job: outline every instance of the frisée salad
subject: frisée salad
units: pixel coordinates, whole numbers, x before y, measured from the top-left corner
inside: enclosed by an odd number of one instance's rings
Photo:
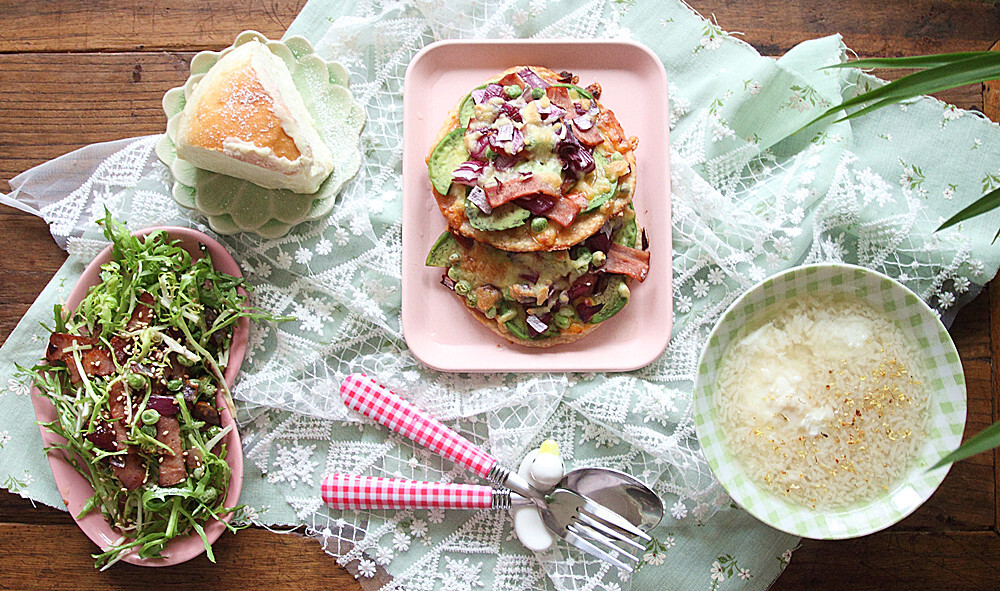
[[[97,510],[122,537],[95,557],[97,567],[108,567],[134,548],[140,558],[156,558],[172,539],[197,533],[203,540],[208,558],[215,561],[204,527],[209,521],[226,517],[240,508],[223,506],[231,476],[225,441],[235,423],[224,424],[219,399],[235,414],[224,374],[235,327],[240,318],[281,320],[247,305],[242,279],[216,271],[208,254],[196,260],[162,230],[137,238],[107,214],[103,222],[105,236],[112,241],[112,260],[101,267],[100,280],[72,312],[57,305],[45,362],[28,370],[42,396],[54,405],[58,419],[43,426],[66,441],[47,450],[65,450],[67,459],[91,484],[95,492],[77,518]],[[231,531],[246,527],[225,523]]]

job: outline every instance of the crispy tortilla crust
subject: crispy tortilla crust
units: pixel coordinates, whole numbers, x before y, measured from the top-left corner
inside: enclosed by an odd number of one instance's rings
[[[626,137],[613,112],[596,100],[601,111],[597,125],[605,139],[604,146],[622,154],[630,166],[630,172],[618,179],[618,190],[615,195],[599,208],[579,215],[569,226],[564,228],[552,222],[545,231],[538,233],[531,232],[529,224],[506,230],[494,231],[482,231],[473,227],[465,213],[465,187],[454,183],[447,195],[442,195],[432,188],[432,192],[451,231],[489,244],[503,250],[522,252],[543,251],[566,249],[584,240],[599,230],[607,220],[618,214],[630,203],[635,192],[636,178],[636,163],[634,153],[635,139]],[[431,151],[448,133],[459,127],[459,103],[452,110],[431,146]],[[549,82],[558,82],[560,76],[550,69],[536,66],[530,66],[539,76]],[[488,82],[496,82],[511,73],[519,71],[529,66],[515,66],[492,78]]]
[[[596,324],[586,324],[579,333],[573,334],[561,334],[558,336],[535,340],[527,339],[521,339],[508,332],[505,332],[501,330],[496,320],[486,318],[483,314],[476,309],[463,306],[481,323],[494,333],[511,343],[530,348],[546,348],[559,345],[571,343],[581,338],[600,326],[604,322]]]

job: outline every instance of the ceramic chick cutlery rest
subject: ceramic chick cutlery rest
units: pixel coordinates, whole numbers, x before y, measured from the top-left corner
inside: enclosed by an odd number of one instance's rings
[[[458,508],[465,509],[508,508],[513,503],[533,503],[539,508],[546,526],[554,533],[582,551],[630,572],[639,559],[618,546],[617,541],[641,550],[645,547],[633,538],[649,541],[649,536],[626,518],[598,503],[566,488],[558,488],[547,494],[538,490],[518,475],[500,465],[498,460],[460,435],[366,376],[354,373],[341,384],[341,395],[350,408],[452,461],[503,489],[495,489],[485,486],[419,482],[345,475],[329,475],[323,482],[323,500],[335,508]]]

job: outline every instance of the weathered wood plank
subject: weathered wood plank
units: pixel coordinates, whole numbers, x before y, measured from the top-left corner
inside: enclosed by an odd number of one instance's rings
[[[235,0],[224,2],[191,2],[183,0],[154,0],[147,2],[68,0],[54,2],[31,0],[26,2],[6,2],[4,8],[5,30],[0,39],[0,52],[105,51],[173,49],[218,49],[230,44],[239,32],[249,29],[257,30],[271,38],[280,38],[304,5],[306,0]]]
[[[326,589],[332,591],[357,591],[359,586],[352,576],[321,550],[318,542],[296,535],[278,535],[264,530],[250,529],[234,535],[224,534],[214,546],[215,565],[202,555],[177,568],[146,568],[121,563],[104,572],[95,570],[90,555],[96,548],[71,521],[57,525],[0,524],[0,547],[7,549],[0,553],[0,570],[4,575],[3,588],[74,589],[113,589],[146,591],[153,589],[189,587],[196,583],[197,588],[218,590],[269,589]]]
[[[845,43],[863,57],[882,56],[886,57],[955,51],[985,50],[995,41],[1000,30],[1000,11],[993,2],[942,0],[916,0],[908,2],[873,2],[869,0],[841,0],[837,2],[817,2],[813,0],[788,0],[781,2],[765,0],[689,0],[688,4],[705,17],[714,18],[724,30],[742,32],[742,38],[766,55],[780,56],[798,43],[809,39],[839,33],[844,37]]]
[[[997,575],[1000,571],[1000,537],[994,532],[971,532],[921,533],[888,531],[852,540],[831,542],[827,541],[804,540],[801,547],[793,555],[791,564],[771,589],[775,591],[794,591],[818,589],[864,591],[944,589],[951,591],[978,591],[997,588]]]
[[[162,132],[165,128],[166,119],[161,106],[163,94],[172,87],[181,85],[186,80],[192,53],[151,52],[146,53],[94,54],[36,54],[0,55],[0,180],[4,181],[0,189],[6,191],[6,182],[24,170],[80,147],[93,143]]]
[[[688,3],[702,15],[716,20],[725,30],[742,32],[742,38],[766,55],[780,55],[801,41],[840,32],[849,46],[862,55],[903,55],[988,48],[1000,28],[1000,13],[992,1],[922,0],[904,3],[880,3],[867,0],[843,0],[834,3],[799,0],[776,2],[765,0],[693,0]],[[0,39],[0,52],[115,51],[222,48],[241,31],[253,28],[271,37],[280,37],[304,5],[304,0],[209,2],[185,2],[181,0],[155,0],[147,3],[95,2],[84,0],[65,0],[55,3],[44,0],[28,0],[5,5],[6,29]]]

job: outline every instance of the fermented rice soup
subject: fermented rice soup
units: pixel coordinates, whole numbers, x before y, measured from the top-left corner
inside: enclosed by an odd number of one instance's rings
[[[766,488],[814,509],[836,509],[864,503],[891,489],[910,470],[925,432],[928,396],[916,348],[891,318],[862,302],[842,296],[806,296],[789,301],[748,324],[723,356],[717,402],[729,447],[753,479]]]

